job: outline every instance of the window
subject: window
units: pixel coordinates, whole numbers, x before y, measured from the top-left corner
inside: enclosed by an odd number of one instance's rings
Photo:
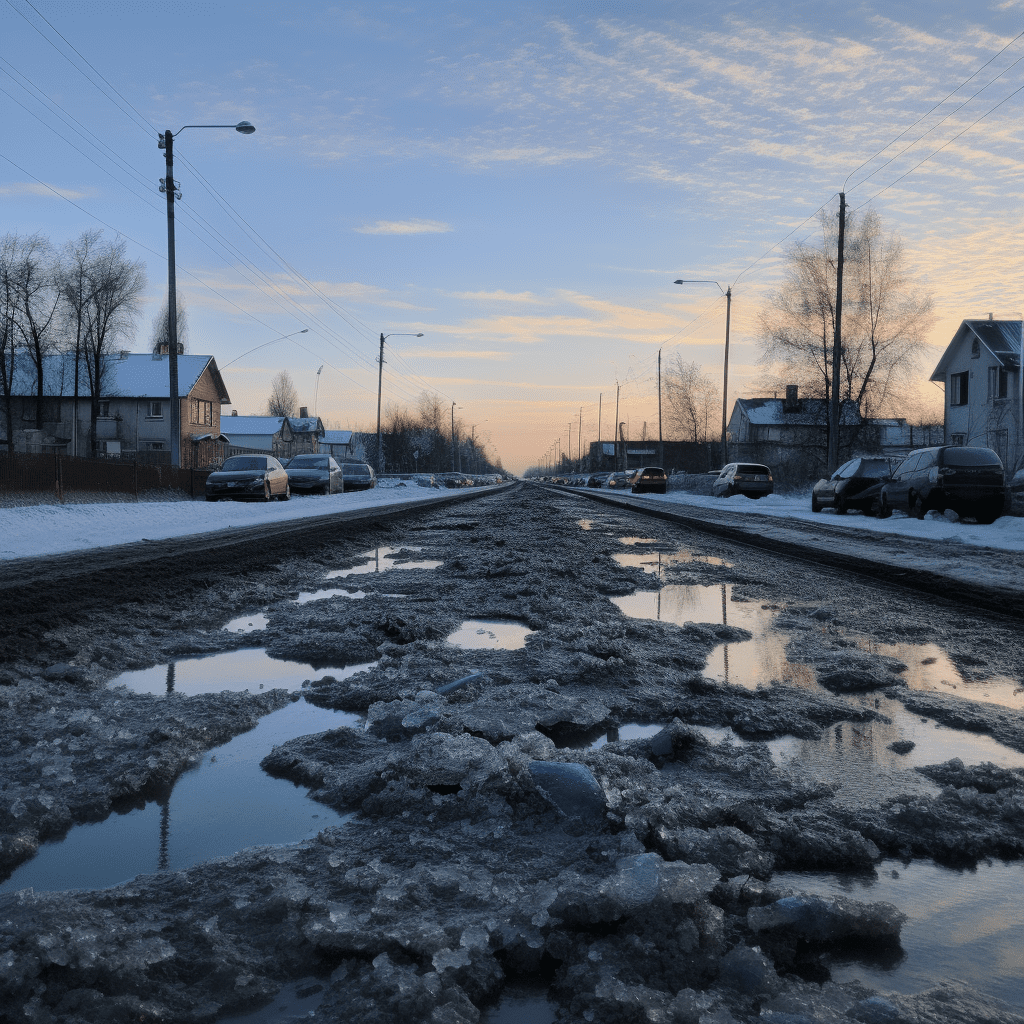
[[[988,369],[988,401],[992,402],[1006,399],[1008,394],[1008,383],[1007,379],[1008,375],[1006,370],[1000,367],[995,366]]]
[[[969,384],[969,371],[950,375],[950,397],[949,401],[951,406],[962,406],[968,404]]]
[[[143,441],[142,446],[144,450],[157,451],[161,451],[165,449],[165,443],[162,441]]]
[[[156,419],[163,418],[163,405],[162,401],[148,401],[147,408],[146,418],[151,419]]]
[[[97,402],[98,408],[98,417],[103,418],[110,418],[110,404],[109,400],[101,400]]]
[[[966,435],[962,433],[954,433],[950,435],[950,444],[953,446],[965,446]]]
[[[190,404],[191,408],[191,422],[196,424],[212,426],[214,422],[213,409],[213,402],[199,399],[192,399]]]
[[[978,339],[974,338],[972,341],[971,350],[971,357],[974,358],[980,357],[980,344]]]

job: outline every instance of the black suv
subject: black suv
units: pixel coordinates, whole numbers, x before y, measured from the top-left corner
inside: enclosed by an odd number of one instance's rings
[[[888,516],[893,510],[900,509],[918,518],[923,518],[926,512],[952,510],[963,518],[975,518],[979,523],[990,524],[1003,513],[1006,497],[1003,466],[997,454],[989,448],[958,446],[943,446],[912,451],[895,471],[891,480],[883,486],[880,502],[880,517]]]

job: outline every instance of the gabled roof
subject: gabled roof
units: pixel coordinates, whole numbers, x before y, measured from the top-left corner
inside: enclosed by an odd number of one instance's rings
[[[335,444],[346,445],[350,444],[354,433],[350,430],[325,430],[321,439],[324,444]]]
[[[785,400],[777,398],[736,399],[734,411],[740,411],[752,424],[761,425],[822,426],[828,422],[829,414],[829,404],[825,399],[815,398],[801,398],[798,403],[799,407],[797,411],[787,412],[785,408]],[[862,420],[857,403],[851,400],[844,400],[841,404],[840,423],[848,426],[860,424]]]
[[[132,353],[121,355],[115,353],[110,357],[102,397],[109,398],[117,397],[147,399],[170,398],[169,357]],[[178,355],[178,392],[181,397],[189,396],[208,367],[222,405],[231,402],[222,378],[212,355]],[[44,356],[44,394],[54,396],[69,396],[74,395],[75,361],[73,352]],[[27,355],[22,352],[16,362],[12,393],[20,397],[35,395],[35,369]],[[87,370],[83,359],[79,362],[79,396],[91,397]]]
[[[963,344],[971,344],[975,339],[1003,368],[1016,368],[1020,363],[1022,320],[964,319],[939,361],[929,380],[944,381],[950,362]]]
[[[281,416],[224,416],[221,421],[222,432],[230,436],[240,435],[253,436],[275,436],[281,431],[286,418]]]
[[[289,422],[292,429],[295,433],[318,433],[323,431],[323,426],[319,417],[289,417]]]

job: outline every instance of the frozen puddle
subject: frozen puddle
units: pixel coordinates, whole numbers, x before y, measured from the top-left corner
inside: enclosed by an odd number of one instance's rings
[[[691,623],[738,626],[753,633],[752,640],[720,644],[710,653],[704,675],[716,680],[753,689],[759,684],[775,681],[803,687],[817,687],[815,673],[811,666],[788,662],[785,652],[787,638],[771,628],[777,613],[754,602],[735,602],[731,600],[732,584],[711,585],[667,585],[656,591],[639,591],[629,595],[609,598],[628,617],[671,622],[681,626]],[[637,556],[649,562],[654,554]],[[630,557],[618,554],[616,560]]]
[[[498,620],[467,620],[454,632],[447,637],[447,642],[464,649],[497,649],[512,650],[524,648],[526,642],[526,638],[536,632],[518,622]]]
[[[204,754],[201,765],[180,775],[167,795],[126,813],[114,813],[102,822],[74,826],[63,841],[42,844],[35,858],[19,866],[0,888],[0,892],[30,887],[42,891],[106,888],[142,874],[163,870],[177,871],[216,857],[230,856],[250,846],[290,844],[313,836],[329,825],[340,825],[348,818],[308,798],[305,788],[265,774],[259,763],[273,747],[294,738],[344,726],[358,726],[356,715],[322,709],[300,699],[262,718],[253,729]]]
[[[366,597],[365,591],[353,591],[337,588],[330,589],[323,589],[312,592],[301,592],[294,602],[300,605],[339,596],[345,597],[351,599],[362,599]]]
[[[228,632],[245,634],[266,629],[269,623],[267,614],[261,612],[235,617],[221,628]]]
[[[617,563],[625,567],[638,567],[649,573],[656,574],[661,578],[664,570],[674,565],[695,563],[732,568],[733,564],[717,556],[697,554],[687,549],[681,549],[675,552],[668,553],[657,551],[617,553],[612,556]],[[657,543],[657,541],[645,538],[633,537],[619,537],[619,542],[628,546]]]
[[[391,547],[380,547],[364,553],[360,556],[369,560],[364,563],[347,569],[332,570],[326,574],[325,579],[344,578],[353,575],[363,575],[382,572],[392,569],[434,569],[443,565],[443,561],[437,560],[407,561],[403,560],[399,561],[394,556],[421,550],[417,547],[404,546],[399,548]]]
[[[553,1024],[556,1020],[556,1006],[547,999],[546,990],[509,986],[503,993],[497,1006],[483,1013],[481,1019],[484,1024]]]
[[[831,874],[777,873],[771,885],[824,896],[840,895],[866,902],[888,901],[909,916],[902,929],[901,944],[906,956],[898,963],[885,965],[836,956],[826,961],[836,982],[858,981],[878,990],[912,994],[949,980],[960,980],[1020,1008],[1024,1008],[1024,964],[1024,916],[1020,911],[1020,897],[1024,889],[1024,866],[1020,862],[980,864],[974,871],[957,871],[943,868],[924,860],[905,865],[897,861],[885,861],[877,867],[877,877]]]
[[[269,1005],[253,1011],[218,1018],[218,1024],[292,1024],[312,1018],[323,999],[326,990],[323,981],[316,978],[305,978],[283,986]]]
[[[276,660],[268,656],[262,647],[197,658],[187,659],[146,669],[125,672],[109,682],[110,688],[122,685],[137,693],[164,694],[175,693],[187,696],[228,690],[237,691],[281,688],[291,690],[298,690],[304,681],[328,670],[338,678],[345,678],[367,667],[363,664],[342,669],[315,669],[310,665],[297,662]]]
[[[608,728],[606,735],[600,737],[589,744],[590,749],[598,749],[607,743],[647,738],[654,736],[665,728],[665,724],[643,725],[635,723],[628,723],[615,728]]]

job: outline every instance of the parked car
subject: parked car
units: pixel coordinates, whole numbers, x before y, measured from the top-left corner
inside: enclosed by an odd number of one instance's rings
[[[342,488],[343,492],[371,489],[376,486],[376,476],[374,470],[366,463],[343,463],[342,468]]]
[[[295,493],[309,493],[331,494],[343,491],[342,469],[334,458],[325,454],[308,453],[296,456],[291,459],[286,469],[291,490]]]
[[[891,477],[891,465],[889,459],[882,457],[857,457],[840,466],[830,478],[819,480],[813,487],[811,501],[811,510],[816,513],[827,507],[833,508],[838,515],[852,509],[871,514],[878,511],[882,487]]]
[[[755,499],[773,493],[774,487],[771,471],[767,466],[756,464],[732,463],[722,468],[712,486],[712,494],[717,497],[728,497],[739,494]]]
[[[610,489],[621,490],[628,489],[632,484],[633,471],[619,471],[611,473],[604,486]]]
[[[205,487],[206,501],[216,501],[222,498],[240,500],[288,500],[290,496],[288,474],[277,458],[271,456],[253,455],[243,455],[227,458],[221,468],[208,476]]]
[[[926,512],[952,510],[963,518],[974,518],[980,523],[991,523],[1002,514],[1007,497],[1004,470],[998,455],[989,448],[961,446],[939,446],[912,451],[894,472],[891,479],[883,486],[880,501],[880,515],[885,518],[894,510],[902,510],[918,518],[923,518]]]
[[[667,493],[668,475],[662,467],[644,467],[637,470],[633,478],[631,489],[632,493]]]
[[[587,486],[590,488],[600,488],[605,485],[609,476],[612,474],[608,473],[596,473],[591,475],[588,477]]]

